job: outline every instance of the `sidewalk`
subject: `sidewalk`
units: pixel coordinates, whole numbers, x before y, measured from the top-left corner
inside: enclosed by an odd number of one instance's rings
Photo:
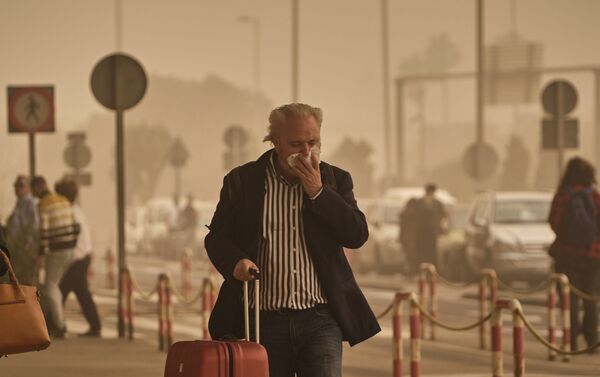
[[[166,357],[166,353],[158,351],[155,345],[145,339],[131,341],[124,339],[85,339],[72,336],[65,340],[55,340],[47,350],[39,352],[19,354],[0,359],[0,376],[5,377],[101,377],[116,376],[139,377],[162,377],[164,373],[164,365]]]

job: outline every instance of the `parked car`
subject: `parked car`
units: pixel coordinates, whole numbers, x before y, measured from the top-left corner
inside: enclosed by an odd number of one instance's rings
[[[466,281],[469,277],[469,273],[466,262],[466,228],[468,220],[469,207],[465,205],[455,205],[447,207],[448,218],[447,227],[444,233],[439,236],[438,241],[438,270],[442,277],[452,281]]]
[[[424,189],[420,187],[395,187],[387,190],[383,197],[372,200],[368,205],[362,208],[365,212],[369,226],[369,239],[358,257],[362,264],[357,263],[359,270],[375,270],[381,272],[391,273],[398,272],[403,274],[406,270],[406,258],[399,241],[399,219],[400,213],[410,198],[421,198],[424,194]],[[435,196],[447,206],[453,206],[457,200],[448,192],[444,190],[437,190]]]
[[[483,267],[490,267],[496,270],[499,277],[506,281],[521,280],[531,282],[538,281],[548,276],[551,271],[551,259],[547,252],[549,246],[554,239],[554,235],[547,222],[548,214],[551,206],[552,194],[544,192],[510,192],[486,192],[479,195],[474,201],[469,214],[469,219],[466,229],[466,261],[471,273],[475,273]]]
[[[178,228],[178,213],[186,206],[186,200],[181,200],[177,208],[173,199],[168,197],[162,197],[149,200],[145,207],[143,236],[140,242],[139,248],[144,252],[174,259],[180,258],[182,252],[187,245],[187,237],[186,233]],[[216,207],[215,203],[206,201],[194,200],[193,205],[198,215],[198,219],[193,238],[193,256],[205,258],[204,247],[204,238],[208,231],[205,225],[210,223]]]

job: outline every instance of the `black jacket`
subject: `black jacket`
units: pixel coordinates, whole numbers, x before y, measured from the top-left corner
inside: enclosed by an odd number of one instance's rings
[[[0,255],[0,276],[3,276],[7,271],[7,267],[4,262],[3,258]],[[8,249],[4,243],[0,240],[0,250],[3,251],[10,259],[10,254]]]
[[[311,201],[306,198],[302,215],[308,248],[323,290],[331,310],[343,333],[345,340],[354,345],[378,333],[380,328],[374,315],[356,282],[342,247],[357,249],[368,239],[368,229],[364,214],[358,208],[352,191],[353,186],[350,174],[336,167],[327,168],[327,164],[321,161],[321,171],[324,188],[316,200]],[[239,190],[231,195],[232,172],[225,177],[218,204],[210,226],[210,231],[205,239],[205,245],[209,258],[225,279],[209,321],[209,330],[214,340],[227,336],[241,337],[243,327],[241,283],[232,276],[234,267],[240,259],[247,258],[256,262],[259,242],[262,232],[262,216],[267,164],[271,151],[267,151],[257,160],[239,167]],[[335,176],[335,182],[327,173],[332,172]],[[331,188],[334,181],[337,188]]]

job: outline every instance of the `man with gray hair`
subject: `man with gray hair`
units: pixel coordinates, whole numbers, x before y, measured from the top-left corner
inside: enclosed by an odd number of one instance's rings
[[[241,337],[243,327],[241,293],[241,282],[254,279],[250,269],[261,271],[260,299],[261,323],[261,342],[268,352],[270,377],[328,377],[341,376],[342,340],[354,345],[381,331],[377,321],[358,285],[342,248],[358,249],[368,239],[368,229],[364,214],[358,208],[353,193],[352,179],[348,172],[320,161],[322,110],[305,104],[293,103],[276,108],[270,113],[268,135],[263,139],[275,146],[257,160],[235,168],[225,177],[218,204],[204,243],[210,259],[225,279],[208,325],[214,340],[229,336]]]

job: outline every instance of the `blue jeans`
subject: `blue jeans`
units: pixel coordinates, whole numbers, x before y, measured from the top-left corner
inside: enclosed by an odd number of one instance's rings
[[[291,310],[285,309],[277,311],[261,311],[260,324],[261,344],[268,350],[270,377],[333,377],[341,377],[342,345],[342,333],[337,323],[331,314],[327,305],[319,305],[314,308],[303,310]]]

